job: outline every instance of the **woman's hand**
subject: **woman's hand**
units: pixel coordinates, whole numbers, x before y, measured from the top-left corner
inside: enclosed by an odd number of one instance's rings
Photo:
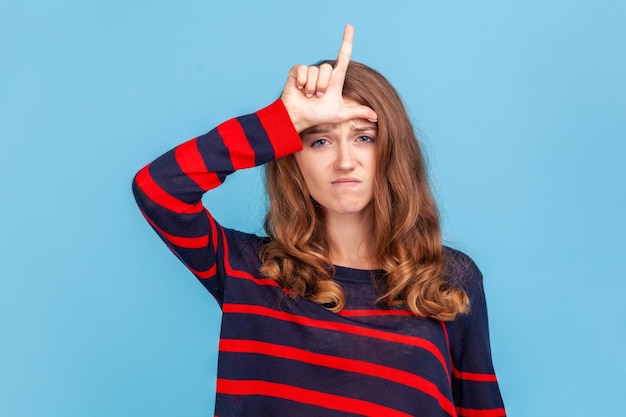
[[[342,91],[346,73],[351,56],[354,30],[350,24],[345,27],[342,43],[338,55],[335,68],[328,64],[323,64],[319,67],[313,66],[297,65],[291,68],[281,98],[296,129],[299,133],[311,127],[324,123],[340,123],[352,119],[367,119],[371,121],[377,121],[377,114],[370,108],[363,105],[346,105],[343,100]]]

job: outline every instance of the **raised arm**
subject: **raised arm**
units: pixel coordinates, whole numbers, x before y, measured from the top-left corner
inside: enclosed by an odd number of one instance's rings
[[[232,171],[259,165],[301,149],[301,141],[281,101],[278,100],[269,106],[255,113],[226,121],[206,134],[186,142],[167,152],[139,171],[133,182],[133,191],[141,212],[164,242],[219,300],[221,296],[222,280],[222,229],[202,204],[201,198],[205,192],[220,185]]]

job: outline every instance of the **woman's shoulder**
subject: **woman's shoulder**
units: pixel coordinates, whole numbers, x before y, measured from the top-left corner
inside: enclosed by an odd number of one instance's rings
[[[451,285],[462,288],[467,291],[477,287],[482,287],[482,274],[478,267],[471,257],[459,250],[445,246],[444,247],[444,254],[446,261],[446,278]]]
[[[232,261],[236,261],[243,262],[250,265],[258,265],[259,254],[260,250],[267,242],[267,237],[251,233],[225,227],[223,229],[224,233],[225,243],[224,247],[227,255]]]

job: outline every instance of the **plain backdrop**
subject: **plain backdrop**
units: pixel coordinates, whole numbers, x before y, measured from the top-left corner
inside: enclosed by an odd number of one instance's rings
[[[626,1],[559,0],[479,1],[368,0],[264,1],[1,0],[0,5],[0,357],[0,415],[9,417],[212,416],[220,312],[215,302],[158,239],[136,209],[130,190],[131,177],[145,164],[178,143],[205,132],[225,119],[257,110],[278,97],[290,66],[336,56],[344,24],[353,23],[356,30],[353,58],[382,71],[402,94],[428,156],[433,187],[440,203],[446,243],[472,255],[484,273],[495,365],[509,416],[624,416],[626,323],[626,183]],[[223,225],[259,233],[265,204],[260,169],[237,173],[205,201]]]

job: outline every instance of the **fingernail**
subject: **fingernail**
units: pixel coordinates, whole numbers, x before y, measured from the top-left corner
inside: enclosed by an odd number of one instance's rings
[[[367,120],[373,123],[377,123],[379,121],[376,119],[369,119]]]
[[[305,86],[299,85],[296,87],[300,90],[302,90],[304,87]]]
[[[322,97],[324,94],[324,92],[319,91],[317,93],[316,91],[316,95],[319,97]]]
[[[313,94],[312,93],[308,93],[307,92],[306,97],[309,98],[313,97]]]

